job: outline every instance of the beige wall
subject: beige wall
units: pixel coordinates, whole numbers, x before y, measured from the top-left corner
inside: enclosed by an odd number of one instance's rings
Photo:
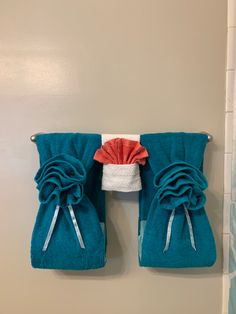
[[[0,163],[1,176],[0,189],[1,198],[0,221],[0,314],[58,314],[73,313],[96,314],[146,313],[153,314],[220,314],[222,289],[221,262],[223,171],[224,76],[226,31],[226,1],[204,0],[155,1],[127,0],[26,1],[8,0],[0,3]],[[36,147],[28,141],[31,134],[40,131],[66,131],[124,133],[134,133],[168,131],[190,131],[207,131],[214,135],[214,142],[208,145],[205,162],[206,175],[209,179],[208,201],[207,208],[218,245],[218,261],[214,268],[202,270],[160,270],[140,268],[137,261],[137,194],[109,194],[107,200],[108,244],[108,263],[104,269],[86,272],[67,272],[31,269],[29,255],[31,233],[37,211],[37,193],[32,179],[38,167]]]

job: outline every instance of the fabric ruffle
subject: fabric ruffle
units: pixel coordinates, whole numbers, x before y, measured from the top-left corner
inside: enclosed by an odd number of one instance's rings
[[[145,165],[148,154],[147,150],[137,141],[135,141],[123,138],[116,138],[106,142],[101,148],[97,150],[94,156],[94,159],[99,162],[105,164],[132,164],[137,163],[143,165]]]
[[[201,171],[192,165],[186,162],[180,161],[182,162],[175,162],[163,169],[155,175],[154,180],[154,185],[158,190],[156,196],[158,200],[160,207],[164,209],[171,210],[179,206],[184,205],[190,210],[197,210],[201,208],[205,205],[206,198],[203,192],[208,186],[207,180]]]
[[[69,204],[78,204],[81,200],[83,196],[84,188],[84,184],[86,180],[86,171],[84,167],[80,161],[74,157],[68,154],[59,154],[54,157],[46,161],[40,168],[35,177],[35,180],[37,184],[37,188],[39,191],[39,199],[42,204],[45,204],[49,202],[53,199],[56,199],[58,205],[62,206],[66,206]]]
[[[166,252],[169,248],[171,237],[173,220],[177,209],[184,211],[186,217],[189,230],[191,244],[193,249],[196,250],[195,239],[194,233],[190,216],[188,210],[195,211],[201,209],[205,204],[206,198],[203,192],[207,187],[208,185],[206,178],[200,170],[194,166],[184,161],[179,161],[171,164],[160,171],[154,176],[154,186],[158,189],[155,197],[161,209],[171,210],[171,215],[168,223],[166,241],[164,252]]]

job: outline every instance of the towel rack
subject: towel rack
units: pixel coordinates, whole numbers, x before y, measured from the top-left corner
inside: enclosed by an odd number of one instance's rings
[[[208,142],[211,142],[213,140],[213,136],[207,132],[206,131],[202,131],[199,133],[207,134],[208,138]],[[30,140],[35,143],[37,135],[42,134],[44,133],[37,133],[35,134],[34,134],[30,136]]]

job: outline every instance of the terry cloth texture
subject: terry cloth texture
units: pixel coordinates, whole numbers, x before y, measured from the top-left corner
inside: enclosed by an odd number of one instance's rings
[[[102,165],[93,160],[94,153],[101,145],[101,136],[97,134],[65,133],[53,133],[51,134],[44,134],[36,136],[36,143],[40,158],[40,168],[35,178],[39,192],[39,197],[40,205],[35,224],[32,236],[31,247],[31,262],[33,267],[40,268],[72,270],[76,270],[93,269],[103,267],[105,263],[106,236],[105,233],[105,198],[104,193],[101,189]]]
[[[204,208],[205,200],[205,196],[203,190],[207,188],[207,181],[203,174],[203,159],[205,147],[208,140],[207,135],[194,133],[184,133],[171,133],[147,134],[141,135],[141,144],[146,147],[149,155],[146,165],[141,168],[141,175],[143,188],[140,192],[139,227],[139,261],[141,266],[152,267],[180,268],[185,267],[203,267],[213,265],[216,259],[216,251],[214,237]]]

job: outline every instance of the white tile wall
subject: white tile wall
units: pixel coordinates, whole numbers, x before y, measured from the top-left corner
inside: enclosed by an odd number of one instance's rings
[[[225,113],[225,153],[230,154],[232,154],[233,135],[232,128],[233,130],[233,112],[229,112],[229,111]],[[231,172],[231,169],[230,170]]]
[[[230,235],[226,233],[224,233],[223,236],[223,252],[224,256],[223,269],[223,274],[224,274],[228,275],[229,273],[229,249],[230,239]]]
[[[225,153],[224,164],[224,193],[229,194],[231,194],[231,171],[232,157],[232,153]]]
[[[228,0],[228,13],[227,24],[228,28],[227,35],[227,50],[226,73],[226,88],[225,111],[225,163],[224,170],[225,168],[224,179],[224,205],[223,212],[224,210],[223,219],[223,252],[224,256],[223,269],[223,295],[222,314],[228,314],[228,309],[229,287],[230,283],[229,274],[229,250],[230,228],[230,220],[231,188],[231,168],[232,162],[233,140],[233,129],[234,93],[235,68],[236,60],[236,0]]]
[[[234,81],[234,77],[235,73],[234,70],[231,70],[226,72],[226,112],[230,112],[233,111],[233,93]]]
[[[223,213],[224,211],[223,220],[224,224],[223,225],[223,233],[225,234],[229,234],[230,230],[230,210],[231,198],[231,194],[226,194],[225,192],[224,197],[224,204]]]
[[[236,26],[236,1],[234,0],[228,0],[228,17],[227,21],[228,27],[232,27]]]
[[[228,27],[227,44],[227,67],[226,65],[227,70],[232,70],[235,68],[236,54],[235,36],[236,28],[234,27]]]
[[[222,314],[228,314],[228,306],[229,290],[229,276],[224,274],[223,277],[223,299]]]

